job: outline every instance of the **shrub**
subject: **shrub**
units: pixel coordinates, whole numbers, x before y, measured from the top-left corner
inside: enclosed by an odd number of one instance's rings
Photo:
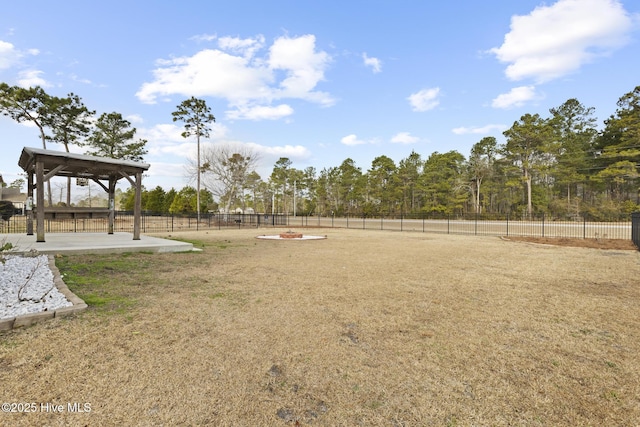
[[[7,201],[0,201],[0,216],[3,220],[8,221],[14,214],[16,210],[15,206],[11,202]]]

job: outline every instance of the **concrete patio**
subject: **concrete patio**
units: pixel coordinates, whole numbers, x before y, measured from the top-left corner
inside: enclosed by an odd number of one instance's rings
[[[184,252],[194,250],[193,245],[189,243],[141,235],[139,240],[133,240],[133,234],[124,232],[117,232],[113,234],[101,233],[46,233],[46,242],[36,242],[36,235],[14,234],[0,234],[0,243],[7,242],[13,245],[12,252],[21,253],[36,249],[40,254],[105,253],[140,252],[144,251],[161,253],[172,252]]]

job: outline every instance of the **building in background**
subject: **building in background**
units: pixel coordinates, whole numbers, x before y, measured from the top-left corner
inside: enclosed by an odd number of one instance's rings
[[[26,198],[26,193],[22,193],[19,188],[7,187],[0,173],[0,201],[7,201],[12,203],[16,209],[16,214],[24,214],[24,205]]]

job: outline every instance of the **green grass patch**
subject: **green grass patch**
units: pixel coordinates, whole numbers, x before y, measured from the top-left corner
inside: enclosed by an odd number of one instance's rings
[[[136,301],[132,298],[116,295],[99,295],[91,293],[86,293],[81,297],[87,305],[95,307],[109,307],[110,311],[122,312],[126,312],[128,308],[134,306]]]
[[[83,299],[87,305],[94,306],[101,306],[106,304],[109,300],[110,299],[106,297],[102,297],[94,294],[84,294]]]
[[[175,239],[175,238],[171,240],[174,240],[179,241],[187,243],[191,243],[194,247],[195,248],[202,249],[211,244],[207,243],[203,242],[205,241],[194,239]]]
[[[200,249],[204,249],[206,247],[214,247],[218,249],[225,249],[239,245],[233,243],[229,240],[218,240],[211,242],[205,242],[201,240],[193,239],[173,239],[175,240],[190,243],[194,246],[194,248]]]
[[[153,273],[153,254],[124,253],[122,254],[98,255],[80,255],[66,256],[56,259],[56,263],[64,281],[72,292],[73,292],[92,308],[102,313],[122,314],[128,312],[135,306],[137,298],[144,290],[145,283],[150,283]]]

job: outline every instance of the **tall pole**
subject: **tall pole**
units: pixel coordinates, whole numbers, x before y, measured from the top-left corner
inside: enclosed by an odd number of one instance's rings
[[[196,230],[198,230],[200,219],[200,187],[201,183],[200,182],[200,168],[201,170],[200,163],[200,136],[198,131],[197,134],[197,219]]]

